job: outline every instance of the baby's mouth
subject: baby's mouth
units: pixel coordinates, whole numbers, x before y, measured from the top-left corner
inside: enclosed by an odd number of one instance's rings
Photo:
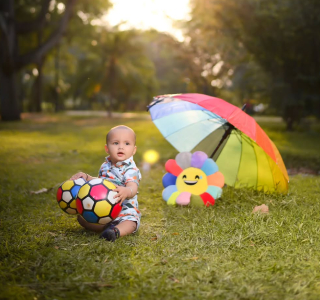
[[[199,181],[190,181],[184,180],[184,183],[188,185],[194,185]]]
[[[125,153],[121,152],[116,153],[120,156],[125,155],[123,154]]]

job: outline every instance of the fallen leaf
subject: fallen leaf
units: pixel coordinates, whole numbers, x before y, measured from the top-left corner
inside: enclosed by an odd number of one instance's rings
[[[259,206],[255,206],[252,212],[252,213],[256,213],[267,214],[269,213],[269,209],[267,205],[263,204]]]
[[[174,233],[171,234],[173,235],[179,235],[179,233],[178,232],[174,232]]]
[[[57,246],[53,247],[58,250],[60,248]]]
[[[57,234],[52,232],[48,232],[50,235],[55,237],[56,235],[57,237]]]
[[[199,258],[200,257],[195,257],[194,255],[194,257],[183,259],[186,260],[198,260]]]
[[[173,277],[169,277],[169,279],[176,283],[179,283],[179,280],[178,279]]]
[[[31,194],[38,194],[48,192],[48,189],[47,188],[43,188],[37,191],[30,191]]]

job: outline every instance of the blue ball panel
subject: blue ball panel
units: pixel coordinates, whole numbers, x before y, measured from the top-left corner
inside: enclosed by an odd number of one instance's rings
[[[171,185],[175,185],[176,183],[176,181],[177,177],[170,173],[166,173],[163,177],[162,179],[162,183],[164,187],[165,188]]]
[[[76,198],[81,187],[82,186],[75,186],[71,189],[71,193],[74,198]]]
[[[98,218],[93,212],[89,211],[84,211],[82,215],[85,220],[91,223],[96,223],[98,222]]]

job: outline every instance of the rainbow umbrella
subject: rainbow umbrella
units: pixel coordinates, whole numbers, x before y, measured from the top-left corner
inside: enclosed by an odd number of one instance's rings
[[[221,99],[201,94],[173,94],[154,97],[153,102],[147,107],[154,123],[166,139],[180,152],[186,152],[203,151],[216,162],[225,179],[225,183],[236,188],[247,187],[266,192],[288,193],[289,178],[280,153],[274,144],[253,118],[237,107]]]

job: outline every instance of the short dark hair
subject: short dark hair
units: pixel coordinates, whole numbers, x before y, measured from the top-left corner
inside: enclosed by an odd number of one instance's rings
[[[120,129],[126,129],[130,131],[134,134],[134,141],[136,144],[136,135],[134,131],[129,127],[124,125],[118,125],[120,126],[116,126],[110,129],[111,130],[107,133],[106,138],[106,142],[107,144],[110,136],[110,134],[113,130]]]

